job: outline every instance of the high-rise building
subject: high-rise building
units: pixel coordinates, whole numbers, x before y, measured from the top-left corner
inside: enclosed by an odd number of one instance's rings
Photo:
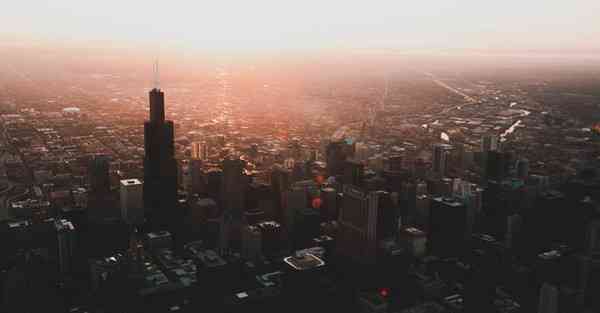
[[[242,228],[242,244],[241,242],[242,247],[241,256],[246,260],[254,261],[258,261],[262,256],[262,235],[261,230],[258,226],[247,225]]]
[[[529,173],[529,161],[526,159],[519,159],[517,162],[517,177],[521,179],[525,179],[528,177]]]
[[[363,263],[370,263],[375,261],[377,240],[378,208],[378,201],[380,197],[376,192],[371,192],[366,194],[360,189],[354,186],[349,185],[345,185],[342,202],[342,207],[339,218],[339,228],[336,248],[338,253],[355,261]]]
[[[108,156],[104,155],[95,155],[90,161],[88,167],[88,174],[90,187],[90,191],[97,194],[104,195],[110,193],[110,180],[109,171],[110,161]]]
[[[419,257],[425,256],[426,252],[427,242],[427,234],[419,229],[412,227],[409,227],[400,229],[398,236],[399,241],[407,250],[412,256]]]
[[[398,227],[398,220],[399,216],[397,208],[393,201],[392,196],[390,192],[380,190],[375,192],[378,197],[377,204],[377,208],[376,237],[377,243],[384,239],[391,238],[395,237],[397,233]]]
[[[558,313],[558,300],[559,292],[557,287],[553,285],[549,284],[545,284],[540,288],[538,309],[538,313]]]
[[[284,194],[289,187],[291,183],[290,178],[290,172],[286,169],[277,165],[272,168],[270,179],[273,191],[274,197],[274,219],[281,221],[283,220],[284,210],[285,209],[284,204],[285,197]]]
[[[208,143],[204,142],[193,142],[192,144],[191,157],[192,159],[197,160],[202,160],[204,161],[208,159],[209,153],[209,147]]]
[[[112,217],[115,204],[113,201],[114,199],[111,194],[110,186],[109,165],[109,157],[105,155],[95,155],[90,161],[88,165],[88,175],[90,188],[88,193],[87,210],[88,219],[93,220],[101,220],[105,218]]]
[[[144,205],[147,210],[148,218],[150,224],[152,228],[161,228],[168,225],[170,213],[174,212],[177,202],[177,165],[174,155],[174,126],[173,122],[165,119],[164,94],[160,89],[154,88],[149,92],[150,112],[150,118],[144,125],[145,156],[144,161],[144,186],[143,191]]]
[[[188,160],[184,160],[181,162],[177,162],[179,163],[179,167],[178,174],[179,174],[178,181],[178,185],[182,187],[185,192],[190,193],[191,193],[192,185],[192,176],[191,165],[189,161]]]
[[[245,194],[248,183],[247,177],[244,173],[245,163],[242,159],[225,159],[222,163],[223,177],[221,183],[221,202],[223,210],[231,212],[236,217],[241,217],[241,214],[245,206]]]
[[[55,220],[54,226],[57,232],[58,240],[58,258],[59,268],[61,273],[66,273],[70,271],[71,267],[73,253],[75,241],[75,229],[73,225],[70,221],[63,219]]]
[[[595,220],[590,223],[588,227],[587,244],[586,253],[591,256],[596,256],[600,255],[600,220]]]
[[[168,249],[172,249],[173,245],[173,241],[171,233],[167,231],[157,231],[159,232],[154,232],[146,234],[145,237],[146,244],[149,248],[151,250]]]
[[[334,188],[328,187],[321,189],[321,205],[320,210],[322,219],[326,221],[337,220],[339,214],[338,207],[338,200],[337,202],[338,194]]]
[[[203,177],[202,166],[202,161],[198,159],[192,159],[189,165],[189,169],[191,177],[191,193],[201,193],[205,192],[205,185]]]
[[[294,242],[296,249],[305,248],[309,247],[313,243],[313,239],[319,235],[320,229],[320,217],[319,212],[314,209],[310,208],[303,208],[296,211],[294,222]]]
[[[338,142],[332,142],[327,145],[326,150],[326,155],[327,171],[329,176],[343,175],[344,162],[350,155],[348,146],[344,141],[340,141]]]
[[[343,164],[343,183],[352,185],[357,186],[363,186],[364,170],[364,165],[359,162],[347,160]]]
[[[482,152],[497,151],[499,147],[499,137],[496,135],[492,134],[488,134],[488,135],[483,136],[481,140],[481,150]]]
[[[122,219],[129,224],[139,225],[143,223],[144,219],[143,194],[143,185],[141,181],[137,179],[120,180],[120,191],[121,213]]]
[[[460,253],[465,238],[469,238],[471,234],[467,234],[467,209],[464,204],[453,199],[438,197],[432,199],[430,209],[428,239],[428,248],[431,253],[438,256],[454,256]]]
[[[354,160],[358,162],[366,161],[371,155],[370,147],[365,143],[361,142],[356,142],[355,147]]]
[[[508,165],[507,154],[497,151],[488,151],[486,158],[486,176],[488,180],[500,181],[504,179],[507,174]]]
[[[269,257],[275,255],[280,252],[281,248],[283,247],[282,240],[282,232],[281,225],[274,221],[265,221],[257,224],[257,226],[261,232],[261,241],[262,251],[263,255]]]
[[[296,215],[296,211],[304,209],[308,207],[308,203],[307,194],[306,190],[302,188],[292,188],[285,192],[285,204],[283,217],[285,222],[285,225],[288,231],[289,232],[293,232],[294,224]]]
[[[445,177],[447,173],[448,167],[448,162],[450,151],[452,150],[452,146],[448,144],[435,144],[433,147],[433,152],[432,169],[434,173],[440,177]]]

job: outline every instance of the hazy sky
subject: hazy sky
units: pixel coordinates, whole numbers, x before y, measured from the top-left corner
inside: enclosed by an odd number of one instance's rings
[[[600,49],[600,0],[391,0],[387,1],[367,0],[238,0],[166,0],[162,1],[104,0],[16,0],[5,3],[0,10],[0,34],[15,39],[72,40],[76,41],[99,40],[134,43],[148,43],[154,40],[175,46],[203,49],[305,49],[342,47],[359,48],[438,48],[543,49]]]

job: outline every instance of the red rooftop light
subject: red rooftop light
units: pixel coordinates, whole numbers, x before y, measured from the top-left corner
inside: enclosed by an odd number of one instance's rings
[[[382,288],[379,290],[379,294],[383,297],[385,298],[386,297],[389,295],[389,289],[387,288]]]

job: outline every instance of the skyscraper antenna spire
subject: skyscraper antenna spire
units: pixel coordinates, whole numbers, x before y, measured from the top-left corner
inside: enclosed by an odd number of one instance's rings
[[[153,65],[154,83],[153,82],[154,86],[152,86],[156,89],[158,89],[160,88],[159,83],[159,74],[158,59],[156,59],[154,65]]]

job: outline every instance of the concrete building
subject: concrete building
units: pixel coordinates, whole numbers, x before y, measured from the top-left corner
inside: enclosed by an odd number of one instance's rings
[[[143,183],[137,179],[120,180],[120,192],[121,214],[122,219],[129,224],[141,225],[144,221],[143,192]]]

